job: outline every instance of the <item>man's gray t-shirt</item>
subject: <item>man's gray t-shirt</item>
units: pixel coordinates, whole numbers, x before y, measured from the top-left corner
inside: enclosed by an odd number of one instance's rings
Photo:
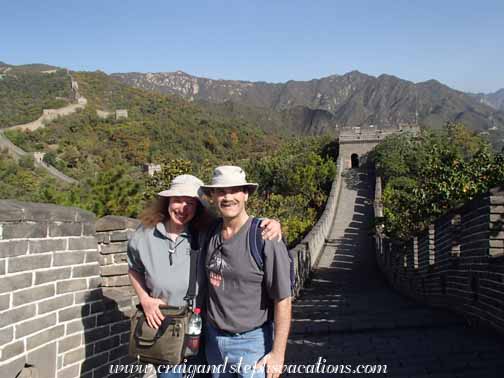
[[[279,300],[291,296],[290,267],[290,260],[284,243],[276,241],[265,241],[264,255],[264,271],[259,268],[251,254],[248,239],[252,218],[249,218],[236,235],[226,241],[221,238],[222,225],[217,228],[209,240],[206,261],[208,284],[208,319],[212,325],[221,330],[232,333],[239,333],[251,330],[260,326],[268,320],[273,319],[273,304],[275,300]]]

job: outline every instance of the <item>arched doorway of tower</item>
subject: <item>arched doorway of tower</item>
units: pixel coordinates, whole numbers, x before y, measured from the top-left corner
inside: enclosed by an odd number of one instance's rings
[[[351,155],[351,167],[354,168],[359,168],[359,158],[358,154],[355,153]]]

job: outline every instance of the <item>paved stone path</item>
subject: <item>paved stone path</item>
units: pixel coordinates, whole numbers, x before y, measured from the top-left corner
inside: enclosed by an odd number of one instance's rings
[[[470,329],[461,316],[421,305],[400,295],[389,287],[376,266],[370,231],[372,208],[366,172],[353,170],[346,172],[337,210],[336,218],[311,284],[302,291],[300,296],[293,306],[293,320],[286,360],[286,364],[315,364],[320,357],[326,360],[325,365],[352,365],[352,371],[358,364],[387,365],[387,373],[378,376],[414,377],[504,377],[504,338],[489,331]],[[317,377],[334,376],[338,374],[306,374],[283,374],[290,377]],[[352,373],[340,375],[360,376]]]

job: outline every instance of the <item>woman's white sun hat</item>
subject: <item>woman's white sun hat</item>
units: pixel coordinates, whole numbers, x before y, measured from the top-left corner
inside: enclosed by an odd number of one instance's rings
[[[198,178],[192,175],[184,174],[175,177],[171,182],[170,187],[166,190],[159,192],[158,195],[163,197],[184,196],[196,198],[200,199],[201,187],[204,183]]]
[[[258,188],[258,183],[250,183],[246,181],[246,175],[244,171],[241,167],[235,166],[220,166],[214,169],[211,185],[202,185],[201,188],[205,194],[209,195],[210,190],[214,188],[241,187],[239,186],[246,187],[249,193],[251,194]]]

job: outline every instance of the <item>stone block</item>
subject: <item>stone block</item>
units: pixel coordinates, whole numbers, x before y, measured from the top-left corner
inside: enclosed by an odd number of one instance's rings
[[[71,267],[63,268],[52,269],[44,271],[35,272],[35,285],[42,284],[48,282],[52,282],[56,281],[70,278],[71,274]]]
[[[49,236],[52,237],[78,236],[81,236],[82,232],[82,223],[64,222],[55,222],[49,224]]]
[[[96,289],[102,286],[102,277],[100,276],[96,277],[93,277],[88,279],[87,288],[90,289]]]
[[[94,263],[94,264],[83,265],[77,266],[72,267],[72,278],[98,276],[100,273],[100,268],[98,264]]]
[[[72,251],[73,252],[68,252],[54,253],[53,266],[61,266],[76,265],[84,263],[86,255],[86,252]]]
[[[127,355],[128,355],[128,344],[125,344],[111,350],[110,353],[110,361],[117,360],[115,359],[121,358]]]
[[[112,324],[125,319],[125,316],[118,310],[111,310],[113,311],[109,311],[97,316],[97,326],[106,325]]]
[[[30,254],[49,252],[61,251],[66,250],[67,243],[67,239],[47,239],[43,240],[29,240],[29,248]]]
[[[136,229],[140,223],[138,220],[130,218],[125,217],[108,215],[97,220],[96,223],[96,231],[99,232],[112,231],[130,229]]]
[[[102,353],[102,354],[88,358],[86,360],[82,365],[81,372],[83,373],[90,370],[101,366],[107,363],[108,361],[108,353]]]
[[[96,238],[92,237],[83,237],[79,238],[73,238],[69,239],[69,245],[68,249],[71,250],[90,250],[92,249],[97,250],[97,243]]]
[[[36,306],[33,304],[29,304],[31,305],[15,308],[4,312],[0,318],[0,328],[6,327],[6,326],[15,324],[16,323],[35,316],[36,310]]]
[[[24,366],[26,362],[26,356],[24,355],[10,362],[2,365],[1,367],[2,377],[16,377],[21,370]],[[1,215],[1,210],[0,213]]]
[[[15,341],[15,342],[5,345],[2,346],[2,350],[1,359],[3,361],[24,353],[25,349],[24,342],[22,341]]]
[[[100,255],[98,251],[92,251],[90,252],[86,252],[85,255],[85,263],[98,262],[99,262],[99,259]]]
[[[12,327],[5,328],[1,330],[0,331],[0,345],[4,345],[12,341],[14,337],[14,327],[10,326]]]
[[[96,316],[92,316],[90,317],[84,318],[72,321],[66,324],[66,335],[70,335],[77,332],[82,332],[86,330],[91,330],[92,328],[93,330],[96,325]],[[84,339],[84,343],[90,342],[86,339]]]
[[[72,307],[63,309],[58,312],[58,322],[63,322],[76,319],[77,318],[85,317],[89,315],[90,307],[89,305],[78,305]]]
[[[504,245],[504,240],[490,240],[489,243],[490,248],[497,248],[504,249]],[[504,252],[504,250],[503,249],[503,254]]]
[[[39,346],[45,344],[58,338],[64,335],[65,328],[64,325],[58,325],[51,328],[46,329],[43,331],[27,338],[26,342],[27,344],[27,349],[30,350],[34,349]]]
[[[38,332],[44,329],[56,325],[56,315],[57,314],[53,313],[48,315],[25,321],[21,323],[16,324],[15,331],[16,329],[16,338],[20,338],[36,332]]]
[[[57,378],[76,378],[80,377],[80,364],[77,364],[61,369],[58,372]]]
[[[30,271],[38,269],[49,268],[51,265],[51,261],[52,257],[51,254],[46,254],[44,255],[36,255],[13,257],[9,258],[8,269],[8,273],[15,273],[25,271]]]
[[[108,287],[128,286],[131,285],[129,278],[127,275],[123,275],[125,276],[119,276],[103,277],[103,286]]]
[[[82,345],[82,335],[80,334],[74,334],[76,335],[69,336],[64,338],[59,341],[58,342],[58,354],[61,354],[69,350],[74,349]]]
[[[75,300],[75,304],[85,303],[97,301],[101,300],[103,296],[102,295],[102,290],[100,289],[96,289],[94,290],[88,290],[80,292],[74,294]]]
[[[113,255],[113,259],[115,264],[121,264],[126,263],[127,265],[128,259],[127,254],[125,253],[119,253]]]
[[[96,234],[96,230],[95,225],[94,223],[83,223],[82,226],[82,235],[85,236],[93,236]]]
[[[99,262],[101,266],[113,264],[114,262],[114,255],[104,255],[100,254],[99,257]]]
[[[111,232],[110,237],[110,241],[113,242],[127,241],[129,236],[129,232],[125,230],[126,231],[117,231]]]
[[[60,206],[51,204],[33,203],[23,203],[23,219],[35,221],[39,220],[46,221],[74,221],[76,216],[77,209],[76,208]]]
[[[11,257],[15,256],[26,255],[28,250],[28,240],[18,240],[14,241],[4,240],[0,240],[0,258]]]
[[[77,213],[75,219],[76,222],[94,224],[96,223],[96,217],[94,213],[81,209],[77,209]]]
[[[8,200],[0,200],[0,221],[17,221],[23,219],[23,210],[22,203],[18,201]]]
[[[42,314],[54,311],[63,308],[67,307],[73,304],[73,294],[65,294],[67,295],[60,296],[41,302],[37,304],[38,310],[38,314]]]
[[[87,345],[89,346],[83,346],[75,350],[65,353],[63,363],[64,367],[65,366],[73,364],[77,362],[82,362],[87,359],[88,356],[92,354],[92,345]]]
[[[117,334],[129,331],[130,329],[131,322],[129,318],[115,323],[111,326],[111,334]]]
[[[97,232],[96,235],[97,242],[101,244],[106,244],[110,243],[110,234],[107,232]]]
[[[3,311],[9,308],[10,306],[10,293],[6,293],[8,294],[0,295],[0,311]]]
[[[102,340],[97,342],[94,347],[94,354],[98,354],[102,352],[107,351],[113,348],[118,346],[120,342],[120,337],[118,336],[113,336],[109,338],[104,340]]]
[[[51,297],[55,295],[55,289],[54,284],[47,284],[49,285],[38,286],[26,289],[13,293],[13,306],[17,306],[47,298]]]
[[[0,260],[0,276],[6,274],[6,260]]]
[[[28,287],[32,285],[32,272],[28,273],[24,273],[12,276],[0,277],[0,293],[10,292],[16,290]]]
[[[110,327],[107,325],[100,327],[94,327],[96,328],[86,330],[84,334],[84,339],[86,344],[105,338],[107,338],[110,334]]]
[[[43,238],[47,237],[47,222],[23,222],[21,223],[10,223],[4,224],[3,229],[3,239],[15,239],[38,238]]]
[[[112,264],[114,265],[102,266],[101,269],[101,275],[104,276],[113,276],[124,275],[128,273],[128,264]]]
[[[65,281],[61,281],[56,283],[57,287],[56,292],[57,294],[61,294],[83,290],[87,288],[87,282],[85,278],[80,278],[78,279],[74,279]]]
[[[127,242],[116,242],[111,244],[101,245],[100,248],[100,254],[105,254],[126,253],[127,249]]]

